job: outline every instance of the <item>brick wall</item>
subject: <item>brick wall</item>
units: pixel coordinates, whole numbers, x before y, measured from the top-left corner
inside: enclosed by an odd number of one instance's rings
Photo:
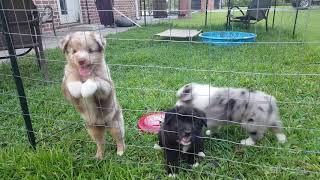
[[[100,23],[98,12],[94,0],[87,0],[87,4],[86,5],[86,0],[80,0],[80,13],[82,21],[82,23],[89,23],[90,18],[90,24]],[[136,15],[135,12],[136,11],[135,6],[135,0],[114,0],[114,7],[122,13],[131,18],[134,20]],[[59,10],[57,0],[33,0],[33,1],[40,11],[41,12],[47,4],[53,8],[54,14],[54,24],[56,29],[62,28],[61,27],[59,16]],[[42,32],[52,32],[53,28],[52,23],[44,23],[42,26]],[[114,12],[114,16],[116,17],[120,16],[120,14],[116,12]],[[89,19],[88,18],[88,12],[89,14]],[[88,9],[87,7],[88,4]]]
[[[137,19],[136,18],[136,13],[135,0],[114,0],[114,8],[115,8],[119,11],[127,16],[133,20]],[[121,16],[120,14],[114,11],[114,16],[117,17]]]
[[[213,10],[214,8],[214,0],[208,0],[208,4],[207,9],[209,10]],[[201,0],[201,11],[203,11],[203,13],[206,9],[206,0]]]
[[[95,4],[94,0],[87,0],[87,4],[86,5],[86,0],[80,0],[81,12],[83,23],[89,23],[89,19],[90,19],[90,23],[92,24],[96,23],[100,23],[98,12]],[[88,14],[89,14],[89,18],[88,18]],[[87,7],[88,4],[88,9]]]

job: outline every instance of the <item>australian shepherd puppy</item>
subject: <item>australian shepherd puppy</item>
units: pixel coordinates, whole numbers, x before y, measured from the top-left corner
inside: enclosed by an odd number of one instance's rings
[[[276,100],[274,97],[263,92],[259,91],[250,90],[242,88],[230,88],[214,87],[204,84],[191,83],[185,85],[179,89],[177,93],[178,101],[176,102],[176,106],[193,107],[205,112],[208,121],[207,122],[209,128],[217,128],[223,125],[230,124],[240,124],[245,129],[249,136],[247,139],[243,139],[240,143],[244,145],[253,145],[264,136],[265,132],[270,129],[274,132],[279,142],[282,143],[286,142],[286,137],[282,130],[282,124],[280,120],[279,112]],[[210,130],[207,130],[205,134],[210,135]]]
[[[62,83],[62,90],[66,99],[72,103],[85,121],[86,123],[88,132],[92,138],[96,143],[97,147],[96,158],[103,159],[105,147],[105,130],[109,131],[111,135],[115,140],[117,145],[117,154],[122,155],[125,149],[124,136],[124,122],[122,112],[116,98],[116,94],[109,70],[104,58],[104,51],[106,43],[104,38],[93,32],[76,32],[66,36],[61,42],[60,46],[64,53],[67,61],[64,71],[64,75]]]
[[[205,117],[205,113],[196,109],[188,107],[176,107],[166,111],[165,116],[164,122],[161,123],[161,127],[158,136],[159,140],[159,144],[154,145],[156,149],[160,148],[164,148],[164,154],[166,162],[166,169],[169,176],[175,176],[175,174],[178,170],[180,160],[184,160],[188,163],[194,167],[199,166],[198,160],[200,157],[204,157],[205,155],[203,151],[204,146],[202,136],[203,138],[203,127],[207,126],[207,121]]]

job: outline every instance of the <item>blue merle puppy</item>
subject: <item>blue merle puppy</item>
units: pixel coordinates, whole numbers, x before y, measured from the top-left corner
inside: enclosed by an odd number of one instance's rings
[[[178,170],[180,160],[185,160],[189,164],[196,168],[199,164],[198,159],[205,156],[203,152],[203,139],[200,137],[203,137],[203,127],[207,127],[207,121],[205,117],[205,113],[194,108],[186,107],[176,107],[166,111],[165,116],[164,122],[162,122],[160,130],[158,134],[159,141],[159,145],[155,145],[155,147],[161,147],[164,149],[164,153],[166,161],[166,166],[167,172],[169,176],[175,176],[175,174]]]
[[[270,128],[275,134],[279,143],[283,143],[286,142],[286,137],[282,130],[282,124],[280,120],[278,106],[277,108],[276,99],[272,96],[260,91],[256,91],[240,88],[224,88],[214,87],[204,84],[191,83],[185,85],[179,89],[177,93],[178,100],[175,105],[178,107],[182,106],[196,108],[204,112],[208,120],[207,124],[209,128],[218,128],[226,124],[240,124],[247,132],[249,136],[247,139],[243,139],[240,143],[244,145],[253,145],[264,136],[264,133]],[[211,131],[207,129],[206,134],[210,136]]]

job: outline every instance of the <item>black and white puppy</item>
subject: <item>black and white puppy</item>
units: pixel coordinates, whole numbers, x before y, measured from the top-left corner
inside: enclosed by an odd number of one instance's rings
[[[188,164],[193,165],[193,167],[199,166],[198,159],[205,156],[203,152],[203,138],[202,140],[203,133],[202,129],[207,126],[207,121],[204,112],[194,108],[184,107],[177,107],[166,111],[164,121],[161,125],[160,130],[158,134],[159,142],[159,146],[164,149],[164,154],[166,161],[166,165],[167,173],[171,176],[175,176],[175,173],[179,170],[175,167],[179,166],[179,161],[186,160]]]
[[[205,84],[190,83],[185,85],[179,89],[177,93],[178,100],[175,105],[178,107],[182,106],[196,108],[204,112],[208,120],[208,128],[217,128],[223,125],[236,123],[246,130],[249,136],[247,139],[243,139],[240,143],[244,145],[253,145],[264,136],[264,133],[270,128],[275,134],[280,144],[286,142],[286,137],[282,130],[282,124],[280,120],[279,111],[277,106],[276,99],[272,96],[260,91],[254,91],[242,88],[225,88],[215,87]],[[210,135],[210,130],[207,130],[205,134]]]

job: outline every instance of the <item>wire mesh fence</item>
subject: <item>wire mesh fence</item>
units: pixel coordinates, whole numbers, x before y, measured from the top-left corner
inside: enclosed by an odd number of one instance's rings
[[[283,144],[278,144],[270,132],[258,143],[249,147],[244,146],[239,142],[246,137],[245,131],[240,128],[243,122],[231,122],[226,119],[216,119],[208,117],[208,121],[225,121],[232,125],[217,130],[212,136],[203,136],[205,157],[200,161],[200,167],[190,168],[182,163],[178,168],[187,173],[179,173],[180,178],[226,179],[273,178],[316,178],[320,176],[319,155],[320,151],[319,138],[320,132],[319,85],[320,35],[318,31],[320,14],[320,8],[314,3],[307,7],[295,8],[291,6],[292,2],[272,1],[269,7],[256,9],[252,8],[256,14],[265,12],[266,17],[253,24],[246,22],[235,23],[230,19],[247,15],[241,13],[250,10],[250,1],[127,1],[130,6],[122,5],[115,1],[111,10],[97,10],[91,1],[77,1],[73,4],[68,1],[29,1],[1,0],[1,40],[0,79],[0,122],[1,150],[23,147],[30,143],[34,149],[51,148],[70,152],[77,156],[80,165],[94,154],[94,143],[86,133],[87,124],[76,110],[77,106],[66,101],[61,92],[61,85],[66,61],[62,50],[58,48],[60,41],[68,34],[79,30],[94,31],[107,41],[105,52],[105,60],[110,70],[116,95],[124,115],[126,151],[123,158],[114,157],[116,144],[110,136],[106,137],[106,158],[112,163],[124,164],[132,179],[139,178],[162,178],[166,176],[163,152],[152,149],[153,145],[158,142],[158,136],[142,133],[137,127],[137,121],[142,115],[152,112],[163,112],[176,104],[176,92],[182,85],[192,82],[207,84],[216,87],[235,87],[252,89],[267,92],[277,99],[284,132],[289,140]],[[240,45],[235,42],[228,46],[217,46],[208,44],[197,36],[189,38],[192,30],[203,32],[224,31],[253,33],[257,35],[256,41]],[[114,20],[119,19],[131,23],[130,27],[103,27],[99,21],[99,12],[113,12]],[[171,34],[164,38],[156,35],[166,30],[172,33],[174,29],[185,29],[184,38],[178,38]],[[41,19],[47,11],[46,4],[50,6],[53,19],[49,24],[41,23]],[[72,178],[81,172],[73,172]],[[114,177],[125,177],[117,173]],[[239,9],[231,8],[240,5]],[[99,111],[104,108],[98,106]]]

